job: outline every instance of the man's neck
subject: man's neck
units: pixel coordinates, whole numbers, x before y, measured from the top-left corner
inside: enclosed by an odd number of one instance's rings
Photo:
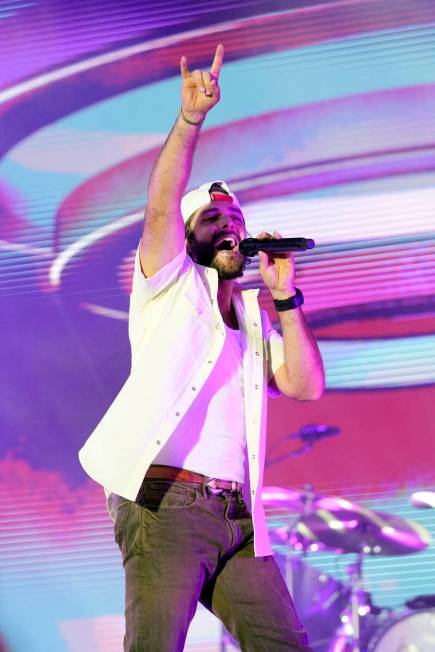
[[[235,280],[219,280],[218,287],[217,298],[220,312],[225,323],[232,328],[237,328],[237,321],[233,306],[232,305],[232,297],[235,284]]]
[[[219,280],[218,287],[217,296],[219,307],[222,313],[226,313],[230,312],[231,306],[232,295],[235,283],[235,280]]]

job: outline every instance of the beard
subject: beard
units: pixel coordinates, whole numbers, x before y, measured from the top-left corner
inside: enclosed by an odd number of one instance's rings
[[[223,250],[216,250],[214,242],[206,244],[198,242],[192,232],[187,236],[187,251],[193,260],[197,263],[217,270],[219,280],[231,280],[242,276],[246,265],[246,259],[239,251]]]

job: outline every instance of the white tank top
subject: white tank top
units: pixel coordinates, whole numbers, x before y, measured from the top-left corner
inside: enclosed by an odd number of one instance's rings
[[[241,343],[241,333],[226,327],[226,337],[221,354],[208,379],[195,401],[153,463],[179,467],[211,477],[244,482],[244,460],[246,444]]]

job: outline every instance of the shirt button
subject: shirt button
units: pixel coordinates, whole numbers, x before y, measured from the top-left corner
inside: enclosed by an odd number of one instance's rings
[[[176,417],[180,416],[180,412],[176,411],[178,412],[175,412],[175,416],[178,416]]]
[[[192,387],[192,389],[191,387],[192,391],[196,391],[196,387]]]
[[[255,460],[256,459],[256,455],[254,454],[252,454],[252,459]]]
[[[256,327],[258,326],[258,323],[257,322],[253,322],[253,326]]]
[[[251,491],[252,495],[255,495],[255,490],[254,489]]]
[[[212,364],[214,362],[212,360],[208,360],[208,364]]]
[[[260,356],[260,354],[257,350],[255,353],[256,356]]]
[[[257,389],[260,387],[257,385],[255,385],[254,388]]]
[[[156,443],[158,445],[162,444],[161,443],[160,440],[157,440]]]

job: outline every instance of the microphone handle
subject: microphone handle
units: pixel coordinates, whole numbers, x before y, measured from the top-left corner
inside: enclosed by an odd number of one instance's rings
[[[262,240],[254,238],[249,238],[242,240],[239,244],[239,249],[242,254],[246,256],[253,256],[257,254],[259,250],[269,252],[281,253],[291,251],[301,251],[314,248],[315,244],[314,240],[301,237],[296,238],[266,239]]]

